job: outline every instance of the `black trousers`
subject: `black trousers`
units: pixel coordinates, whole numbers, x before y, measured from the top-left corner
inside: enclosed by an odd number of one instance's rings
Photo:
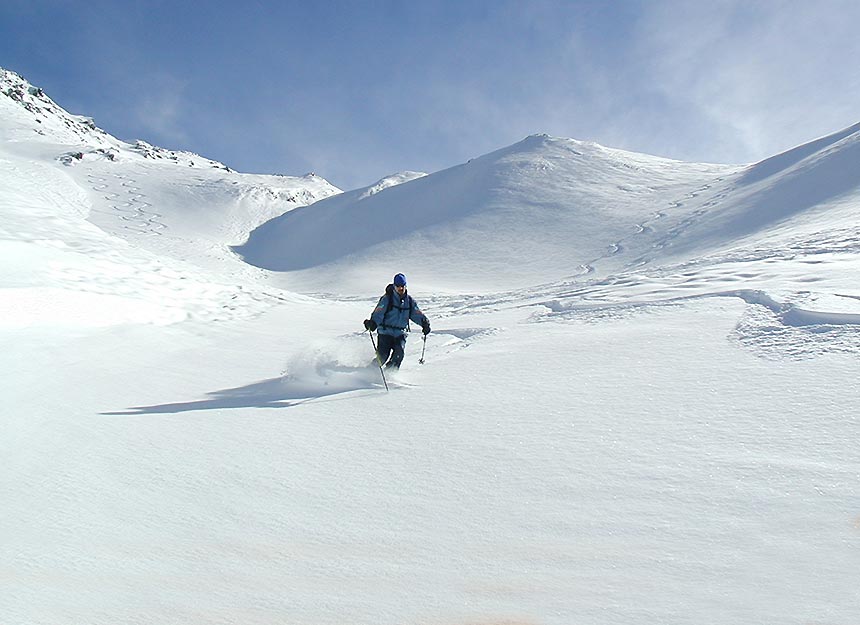
[[[404,350],[406,342],[406,335],[394,336],[383,334],[378,334],[378,349],[379,361],[387,367],[392,367],[399,368],[404,357]]]

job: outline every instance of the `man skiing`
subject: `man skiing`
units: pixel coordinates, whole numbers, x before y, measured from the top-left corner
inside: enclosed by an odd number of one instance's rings
[[[386,288],[385,293],[380,299],[370,318],[364,321],[365,329],[372,331],[377,330],[378,334],[377,354],[380,365],[390,368],[399,369],[403,359],[409,321],[411,320],[422,327],[422,331],[425,336],[431,331],[428,318],[418,307],[413,298],[407,293],[406,278],[403,273],[398,273]]]

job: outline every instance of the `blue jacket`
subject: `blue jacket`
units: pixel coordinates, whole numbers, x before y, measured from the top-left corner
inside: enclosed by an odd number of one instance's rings
[[[408,323],[410,319],[417,324],[423,325],[429,322],[412,297],[405,291],[402,299],[394,290],[393,284],[389,284],[386,288],[385,293],[380,299],[370,318],[377,324],[377,333],[395,336],[401,336],[408,331]]]

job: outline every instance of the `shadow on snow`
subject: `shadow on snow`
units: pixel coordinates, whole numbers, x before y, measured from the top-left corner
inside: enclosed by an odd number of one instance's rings
[[[240,387],[216,391],[207,394],[207,398],[194,401],[170,403],[132,407],[123,411],[102,412],[103,415],[132,415],[178,413],[201,410],[214,410],[244,408],[287,408],[314,400],[362,390],[377,390],[380,386],[373,381],[365,370],[331,371],[327,375],[304,379],[290,376],[273,378]]]

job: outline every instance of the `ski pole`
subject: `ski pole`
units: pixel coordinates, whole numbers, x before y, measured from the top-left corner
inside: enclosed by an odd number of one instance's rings
[[[426,348],[426,344],[427,336],[425,333],[423,336],[423,344],[421,357],[419,360],[419,364],[424,364],[425,361],[424,356]]]
[[[386,390],[388,393],[389,389],[385,376],[383,368],[375,342],[373,338],[373,333],[369,331],[369,335],[373,346],[374,352],[376,359],[383,381]]]

